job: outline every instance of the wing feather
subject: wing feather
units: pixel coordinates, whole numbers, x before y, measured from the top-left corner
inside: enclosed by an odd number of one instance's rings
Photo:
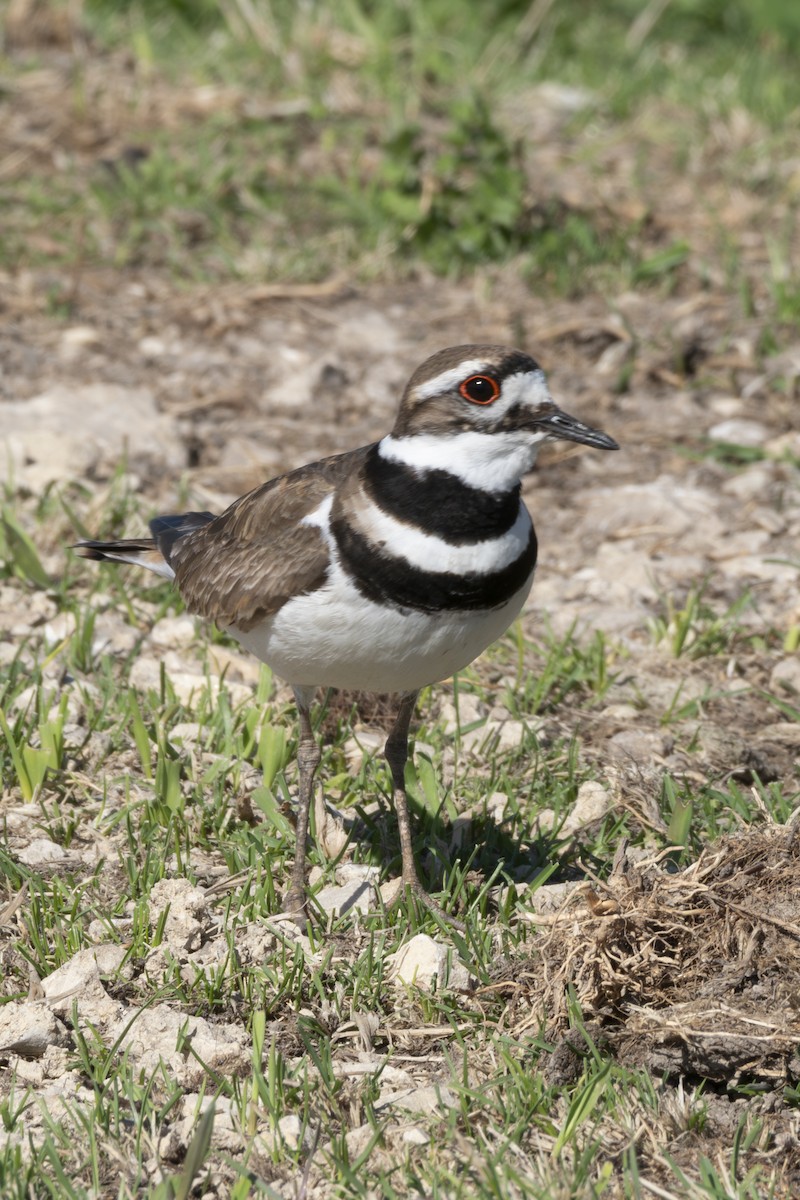
[[[221,516],[175,540],[168,555],[179,589],[190,610],[223,626],[233,625],[245,631],[277,612],[292,596],[312,592],[324,584],[329,566],[329,551],[319,527],[301,524],[350,474],[360,468],[370,446],[319,461],[265,483],[233,503]]]

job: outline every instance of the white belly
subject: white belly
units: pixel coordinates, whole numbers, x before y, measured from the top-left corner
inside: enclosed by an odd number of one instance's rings
[[[291,685],[333,687],[382,692],[412,691],[446,678],[465,667],[504,632],[519,613],[528,594],[533,575],[506,605],[488,611],[426,613],[388,608],[365,599],[336,564],[325,587],[290,601],[274,616],[245,633],[230,626],[229,632],[247,649]]]

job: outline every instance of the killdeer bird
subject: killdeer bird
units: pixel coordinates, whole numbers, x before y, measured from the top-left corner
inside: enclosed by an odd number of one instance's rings
[[[284,907],[303,923],[305,906],[305,860],[313,782],[321,755],[312,730],[310,707],[319,686],[398,693],[399,709],[385,746],[399,828],[403,881],[425,904],[444,915],[422,886],[416,870],[404,777],[410,723],[419,690],[464,668],[505,631],[519,613],[531,587],[538,546],[531,518],[521,498],[521,479],[533,466],[541,444],[558,438],[613,451],[616,441],[560,410],[552,400],[542,368],[525,352],[492,345],[467,345],[441,350],[417,368],[404,390],[393,430],[377,443],[320,460],[265,483],[237,500],[224,513],[194,512],[153,519],[150,539],[78,542],[77,552],[86,558],[137,564],[174,580],[190,612],[213,621],[293,687],[299,718],[299,793],[295,859]]]

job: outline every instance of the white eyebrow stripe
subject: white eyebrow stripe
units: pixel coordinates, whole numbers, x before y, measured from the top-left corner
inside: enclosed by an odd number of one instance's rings
[[[458,366],[443,372],[424,383],[414,388],[413,395],[420,400],[428,399],[440,393],[448,391],[471,375],[492,373],[492,368],[483,360],[464,360]]]

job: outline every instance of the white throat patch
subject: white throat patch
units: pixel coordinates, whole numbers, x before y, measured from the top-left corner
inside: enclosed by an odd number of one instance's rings
[[[385,459],[403,464],[418,470],[445,470],[469,487],[489,492],[505,492],[516,486],[524,475],[532,469],[541,443],[547,439],[548,434],[526,431],[484,432],[469,430],[448,435],[418,434],[398,439],[389,434],[378,444],[378,453]]]

